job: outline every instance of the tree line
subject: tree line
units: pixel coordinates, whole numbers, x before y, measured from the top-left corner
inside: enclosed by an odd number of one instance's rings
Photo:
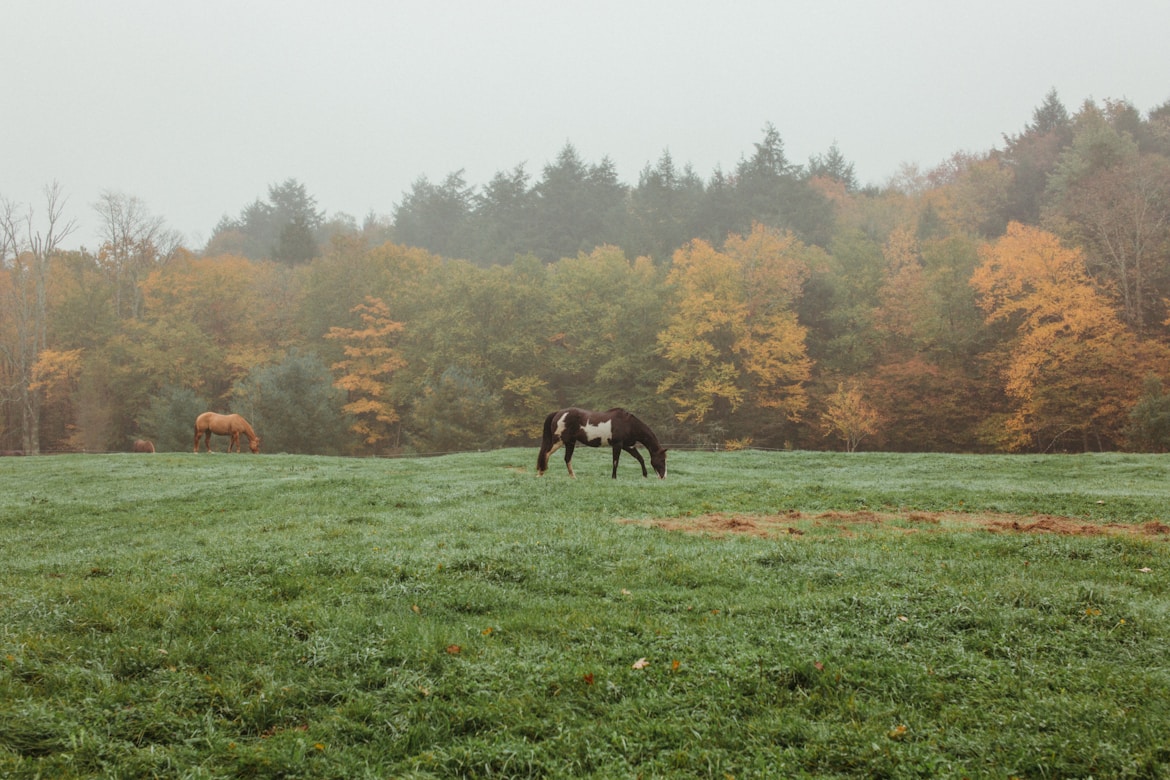
[[[958,153],[931,171],[905,167],[883,187],[861,187],[837,146],[799,166],[788,160],[773,126],[733,170],[703,178],[665,153],[631,185],[620,182],[609,160],[589,165],[568,144],[534,182],[521,165],[473,187],[456,171],[436,185],[420,177],[388,217],[326,216],[301,183],[289,179],[218,225],[205,248],[192,251],[136,198],[107,192],[95,206],[104,229],[97,252],[60,250],[70,228],[59,187],[50,187],[40,211],[0,199],[0,449],[32,452],[126,450],[134,438],[152,438],[163,451],[190,448],[194,416],[205,409],[244,413],[263,438],[265,451],[352,454],[430,453],[533,443],[546,412],[562,406],[629,407],[674,446],[877,449],[909,451],[1076,451],[1118,449],[1164,451],[1170,443],[1170,397],[1163,389],[1170,353],[1170,102],[1143,114],[1126,101],[1086,102],[1071,115],[1052,91],[1022,130],[985,153]]]

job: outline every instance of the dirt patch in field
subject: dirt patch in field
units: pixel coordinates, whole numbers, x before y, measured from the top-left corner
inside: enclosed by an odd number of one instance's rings
[[[1158,521],[1137,524],[1115,523],[1093,523],[1074,518],[1048,515],[1023,516],[987,513],[934,512],[912,511],[908,512],[832,511],[813,514],[792,510],[772,515],[714,513],[697,516],[621,521],[664,530],[720,536],[738,534],[766,537],[832,531],[848,536],[876,528],[903,533],[983,530],[992,533],[1037,533],[1084,536],[1124,535],[1170,540],[1170,526]]]

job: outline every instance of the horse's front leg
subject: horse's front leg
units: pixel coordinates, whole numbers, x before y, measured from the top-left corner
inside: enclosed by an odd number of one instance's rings
[[[240,452],[240,432],[231,432],[228,452]]]
[[[636,446],[628,446],[624,448],[626,452],[628,452],[637,460],[641,467],[644,478],[648,477],[648,474],[645,462],[643,457],[637,450]],[[616,453],[615,455],[615,468],[616,466]]]
[[[575,478],[575,474],[571,465],[571,461],[575,446],[575,440],[570,440],[564,443],[565,450],[565,454],[564,458],[568,472],[571,478]]]
[[[614,445],[612,448],[612,471],[611,478],[616,479],[619,460],[622,449],[623,449],[621,445]]]

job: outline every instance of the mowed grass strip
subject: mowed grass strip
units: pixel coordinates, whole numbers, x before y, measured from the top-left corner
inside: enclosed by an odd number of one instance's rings
[[[2,460],[0,473],[0,776],[460,777],[1063,776],[1156,777],[1170,773],[1169,598],[1170,464],[1158,456],[973,456],[809,453],[671,453],[668,480],[644,479],[630,462],[610,481],[608,452],[579,451],[572,481],[559,460],[538,480],[534,448],[423,459],[377,460],[211,454],[60,456]]]

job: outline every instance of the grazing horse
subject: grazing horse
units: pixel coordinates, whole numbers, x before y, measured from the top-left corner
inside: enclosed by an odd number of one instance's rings
[[[139,439],[133,443],[133,453],[155,453],[155,447],[151,441]]]
[[[640,442],[650,453],[651,465],[660,478],[666,478],[666,449],[660,446],[657,438],[647,425],[624,409],[616,408],[603,412],[589,411],[577,408],[569,408],[550,413],[544,421],[542,443],[537,462],[537,476],[543,475],[548,468],[548,458],[560,446],[565,446],[565,463],[571,477],[575,477],[571,462],[575,445],[579,443],[592,447],[611,446],[613,456],[612,478],[616,479],[619,459],[623,450],[631,454],[641,465],[644,478],[648,476],[645,461],[635,446]]]
[[[206,436],[206,450],[210,452],[211,434],[228,435],[232,438],[227,452],[240,451],[240,433],[248,437],[251,453],[259,453],[260,439],[246,420],[239,414],[222,415],[212,412],[205,412],[198,416],[195,422],[194,452],[199,452],[200,436]]]

